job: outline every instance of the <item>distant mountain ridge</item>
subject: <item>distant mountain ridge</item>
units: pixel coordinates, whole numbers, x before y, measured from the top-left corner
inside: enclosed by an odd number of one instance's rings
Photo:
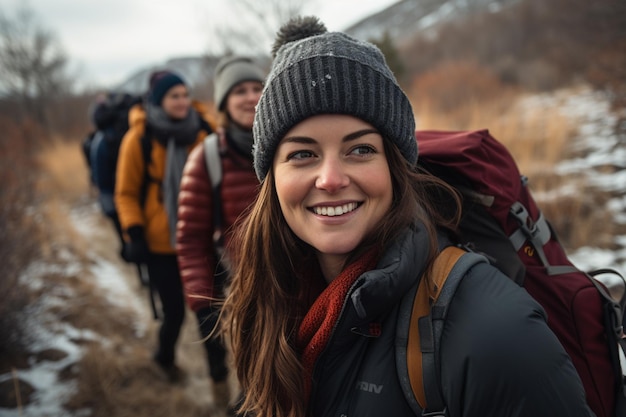
[[[345,29],[346,33],[363,40],[381,39],[386,31],[398,45],[410,39],[418,32],[429,30],[442,23],[460,19],[473,13],[483,13],[487,11],[496,11],[519,0],[401,0],[385,9],[370,16]],[[119,84],[114,89],[139,94],[146,90],[150,73],[156,70],[167,69],[177,72],[195,89],[205,96],[210,93],[214,70],[219,57],[202,56],[204,57],[189,57],[173,58],[160,65],[148,67],[137,71],[126,80]],[[260,59],[269,65],[269,57]]]
[[[414,37],[416,33],[430,30],[443,23],[461,19],[474,14],[499,11],[519,0],[402,0],[387,8],[364,19],[348,27],[345,31],[356,38],[366,40],[381,39],[386,32],[398,45]]]
[[[423,74],[446,62],[476,62],[502,82],[534,90],[543,90],[560,87],[579,79],[585,79],[591,74],[598,86],[624,85],[619,67],[626,61],[619,53],[626,32],[620,19],[626,12],[626,3],[614,3],[598,5],[594,2],[563,0],[552,0],[548,3],[541,0],[401,0],[343,30],[361,40],[379,41],[391,38],[403,71],[403,82],[410,83],[417,74]],[[213,73],[219,57],[186,57],[172,59],[157,67],[146,68],[136,72],[116,88],[136,93],[146,91],[149,74],[156,69],[169,69],[180,73],[193,89],[192,94],[202,100],[211,100]],[[269,68],[270,58],[266,56],[259,59]],[[602,66],[591,68],[595,62],[603,62]]]

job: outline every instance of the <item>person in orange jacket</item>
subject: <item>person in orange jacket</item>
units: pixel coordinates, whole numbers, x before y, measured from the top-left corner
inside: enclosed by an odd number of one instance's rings
[[[204,146],[198,146],[190,155],[184,169],[179,200],[177,239],[177,252],[185,294],[189,306],[196,313],[200,331],[204,340],[216,403],[226,408],[230,395],[227,381],[228,369],[225,361],[226,351],[221,340],[213,334],[220,310],[213,301],[223,298],[222,288],[227,275],[221,257],[223,246],[228,240],[231,227],[256,197],[259,183],[254,171],[252,160],[252,126],[256,106],[262,91],[265,75],[263,69],[251,59],[241,56],[230,56],[222,59],[218,64],[214,81],[215,105],[219,112],[217,135],[218,139],[219,155],[216,160],[222,173],[221,187],[214,191],[207,166]]]
[[[171,381],[178,381],[182,374],[175,361],[175,349],[185,315],[185,304],[175,250],[175,232],[177,213],[177,200],[182,172],[189,152],[211,132],[206,110],[200,103],[192,102],[187,85],[180,76],[172,72],[162,71],[153,74],[150,79],[150,88],[143,103],[132,108],[129,115],[129,129],[122,141],[116,172],[115,202],[122,228],[128,242],[125,255],[131,262],[146,264],[152,286],[157,290],[162,306],[162,321],[158,338],[158,347],[154,355],[155,362],[164,370]]]

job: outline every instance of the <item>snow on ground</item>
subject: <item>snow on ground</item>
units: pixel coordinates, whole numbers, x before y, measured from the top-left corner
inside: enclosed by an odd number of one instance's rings
[[[92,266],[90,271],[93,276],[94,281],[104,290],[103,294],[111,304],[124,308],[129,308],[133,310],[136,316],[145,316],[145,308],[142,303],[135,295],[135,290],[131,287],[127,278],[128,270],[121,270],[119,264],[111,261],[93,252],[90,256],[96,261]],[[103,215],[95,202],[93,205],[75,209],[70,212],[70,217],[78,232],[87,238],[93,240],[94,230],[101,226],[98,225]],[[142,334],[146,332],[146,327],[137,329]],[[145,324],[145,320],[140,322]],[[109,246],[108,250],[112,250]]]
[[[88,330],[78,329],[45,314],[48,309],[64,305],[72,296],[72,288],[68,286],[55,286],[46,290],[46,297],[40,297],[36,304],[27,308],[26,315],[40,314],[37,320],[30,320],[29,335],[32,339],[32,351],[39,352],[51,349],[67,354],[61,360],[42,360],[36,363],[31,359],[31,369],[21,369],[17,371],[19,378],[31,385],[35,390],[30,404],[22,406],[23,410],[0,408],[0,414],[4,417],[46,417],[69,416],[67,411],[62,405],[74,393],[75,383],[70,379],[59,379],[60,372],[80,360],[83,354],[83,347],[73,341],[93,340],[106,346],[107,342],[97,333]],[[85,278],[98,285],[110,304],[134,311],[133,316],[138,318],[135,323],[135,331],[138,336],[145,334],[150,318],[127,279],[128,271],[120,269],[119,264],[105,258],[93,250],[88,252],[89,258],[93,261],[86,275],[81,264],[75,255],[66,250],[62,250],[59,257],[60,263],[35,262],[25,269],[19,279],[28,288],[35,290],[43,289],[45,285],[44,279],[52,273],[67,277],[85,275]],[[102,215],[98,207],[95,204],[71,210],[70,217],[77,231],[90,242],[94,242],[94,232],[102,228],[98,224],[98,217]],[[0,374],[0,383],[14,378],[13,373]],[[89,416],[91,411],[85,410],[70,414],[74,417]]]
[[[615,196],[608,202],[607,207],[612,214],[612,219],[606,219],[617,224],[626,224],[626,138],[619,137],[615,130],[615,126],[618,122],[618,115],[611,111],[609,103],[603,98],[602,94],[584,87],[573,90],[565,90],[552,94],[543,94],[530,97],[524,100],[521,108],[546,109],[558,108],[563,116],[579,123],[578,137],[574,138],[572,145],[582,156],[562,162],[556,166],[556,173],[563,175],[583,173],[591,186],[611,193]],[[623,276],[626,271],[626,235],[616,236],[616,243],[621,249],[613,251],[586,247],[580,248],[569,255],[573,263],[583,270],[588,270],[606,267],[617,269]],[[576,187],[566,185],[563,189],[551,191],[556,194],[581,193]],[[608,166],[615,167],[609,171],[600,168]]]
[[[584,173],[589,184],[601,190],[612,193],[613,197],[606,205],[612,215],[612,219],[606,219],[617,224],[626,224],[626,138],[618,136],[615,130],[619,115],[611,112],[609,104],[600,94],[587,88],[581,88],[573,94],[569,91],[553,94],[543,94],[529,98],[522,104],[531,108],[559,108],[562,115],[578,122],[580,127],[573,144],[583,156],[573,159],[564,161],[557,165],[556,172],[563,175]],[[615,239],[618,250],[608,250],[590,247],[582,247],[568,254],[570,259],[578,268],[587,271],[603,268],[612,268],[626,278],[626,235],[618,235]],[[611,274],[605,274],[597,277],[611,289],[613,284],[621,288],[623,279]],[[621,370],[626,376],[626,357],[620,349]],[[581,192],[569,186],[569,189],[555,190],[554,193],[577,193]],[[602,170],[601,167],[613,166],[612,170]]]

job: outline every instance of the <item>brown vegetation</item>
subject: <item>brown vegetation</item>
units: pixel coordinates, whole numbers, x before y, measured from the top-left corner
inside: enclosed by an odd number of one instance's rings
[[[565,86],[582,79],[586,79],[599,89],[606,91],[608,97],[617,105],[623,105],[626,98],[626,56],[625,52],[626,26],[626,2],[618,1],[556,0],[522,0],[499,12],[474,15],[463,21],[449,23],[436,28],[436,33],[417,34],[414,39],[399,47],[408,74],[422,74],[447,61],[475,61],[492,70],[503,83],[537,91],[543,91]]]
[[[34,185],[39,169],[34,153],[40,131],[27,124],[20,125],[4,116],[0,116],[0,196],[0,228],[3,232],[3,242],[0,246],[0,263],[3,267],[3,277],[0,281],[0,351],[0,372],[7,372],[12,364],[5,359],[18,354],[25,348],[25,336],[22,324],[25,318],[21,314],[25,305],[29,303],[29,295],[24,290],[20,278],[21,271],[39,251],[37,234],[39,230],[34,208]]]
[[[35,318],[22,315],[27,311],[39,317],[38,321],[55,333],[59,323],[78,330],[71,342],[83,348],[80,360],[60,372],[59,379],[77,381],[77,391],[64,403],[68,411],[90,410],[92,416],[154,416],[207,417],[220,415],[214,410],[203,350],[193,315],[188,315],[179,346],[180,365],[188,376],[182,384],[171,384],[151,359],[156,340],[157,322],[150,317],[147,289],[140,285],[136,270],[119,259],[115,247],[117,239],[110,223],[93,208],[94,194],[90,192],[85,162],[81,153],[80,144],[76,139],[60,141],[48,138],[50,145],[40,142],[41,152],[32,152],[29,159],[38,164],[26,189],[32,191],[34,223],[32,245],[37,251],[28,250],[9,238],[10,245],[2,245],[2,254],[13,260],[19,254],[18,263],[14,264],[16,280],[1,280],[0,307],[2,311],[0,325],[3,336],[0,347],[0,373],[14,371],[14,380],[0,385],[0,407],[25,406],[33,399],[34,388],[19,377],[20,371],[42,360],[55,362],[64,359],[67,354],[57,349],[33,350],[29,345],[27,324]],[[141,314],[131,308],[113,304],[92,270],[98,259],[105,259],[117,268],[129,285],[131,299],[136,297],[142,307]],[[16,279],[34,261],[56,266],[38,278],[39,285],[29,287]],[[78,209],[95,222],[88,232],[78,230],[71,213]],[[26,217],[23,210],[15,210],[15,219]],[[26,174],[21,166],[14,170],[14,174]],[[67,271],[71,265],[71,274],[56,271]]]
[[[529,185],[546,218],[553,224],[564,246],[570,250],[586,245],[612,249],[617,225],[605,220],[611,216],[605,204],[610,195],[591,186],[584,175],[564,176],[556,173],[553,168],[561,161],[575,156],[572,140],[578,134],[576,122],[565,117],[558,108],[520,108],[519,102],[525,97],[520,91],[503,85],[494,77],[474,63],[447,63],[436,69],[429,71],[414,81],[410,93],[418,123],[418,129],[462,130],[489,129],[493,136],[506,145],[516,161],[522,174],[529,178]],[[553,197],[561,189],[568,189],[576,191]]]

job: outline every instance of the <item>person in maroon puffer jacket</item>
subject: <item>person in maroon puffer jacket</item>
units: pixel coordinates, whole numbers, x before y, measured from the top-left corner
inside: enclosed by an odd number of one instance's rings
[[[194,149],[186,162],[180,187],[177,232],[177,255],[187,303],[196,315],[207,352],[210,377],[213,381],[215,403],[221,407],[226,407],[231,398],[227,383],[228,369],[225,361],[226,349],[214,330],[220,313],[215,301],[223,298],[223,284],[228,275],[222,256],[223,249],[228,241],[229,230],[238,218],[255,199],[259,183],[254,171],[252,159],[252,127],[256,105],[261,95],[265,74],[261,67],[246,57],[232,56],[221,60],[216,67],[214,83],[215,91],[215,105],[219,113],[218,128],[222,181],[218,191],[221,204],[216,204],[204,154],[205,146],[199,146]]]

